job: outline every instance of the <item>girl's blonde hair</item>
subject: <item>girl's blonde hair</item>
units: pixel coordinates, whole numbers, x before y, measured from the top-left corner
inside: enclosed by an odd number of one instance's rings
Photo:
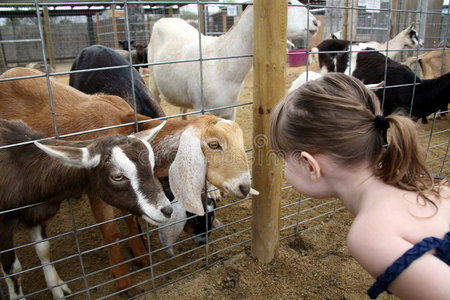
[[[330,73],[318,79],[307,83],[291,93],[276,106],[271,117],[271,145],[274,151],[282,157],[304,151],[314,154],[326,154],[332,156],[336,162],[348,166],[357,165],[364,162],[371,163],[374,167],[375,174],[385,182],[405,190],[418,192],[420,196],[434,204],[426,195],[430,193],[439,193],[434,188],[433,178],[426,167],[424,152],[419,143],[416,123],[407,117],[397,113],[382,117],[379,100],[376,95],[362,84],[359,80],[341,73]],[[385,147],[383,137],[386,136],[387,127],[390,127],[390,143]]]

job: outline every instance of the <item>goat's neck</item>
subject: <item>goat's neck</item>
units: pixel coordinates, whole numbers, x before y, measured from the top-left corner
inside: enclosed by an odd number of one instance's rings
[[[405,40],[404,33],[402,32],[390,40],[389,39],[389,43],[388,48],[389,52],[387,56],[391,59],[393,59],[401,52],[400,49],[403,49],[405,45]],[[387,43],[384,43],[380,45],[379,49],[381,50],[385,50],[387,46]],[[396,51],[391,51],[391,50],[395,50]]]
[[[228,32],[217,38],[216,48],[221,57],[245,55],[253,55],[253,6],[250,6],[244,11],[239,19]],[[224,69],[230,76],[230,78],[238,82],[242,82],[250,69],[252,64],[252,60],[251,56],[246,58],[232,59],[221,60],[220,63],[224,65]]]

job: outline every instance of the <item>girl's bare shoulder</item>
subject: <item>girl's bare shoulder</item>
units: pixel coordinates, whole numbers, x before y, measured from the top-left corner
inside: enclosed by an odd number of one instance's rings
[[[408,242],[399,235],[398,223],[390,218],[386,218],[375,215],[357,216],[352,225],[347,238],[348,249],[351,254],[373,277],[377,277],[399,257],[413,245]]]

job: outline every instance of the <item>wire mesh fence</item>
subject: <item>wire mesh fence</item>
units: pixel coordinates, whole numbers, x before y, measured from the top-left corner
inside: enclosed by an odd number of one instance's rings
[[[200,233],[184,232],[173,245],[174,255],[168,254],[160,239],[158,230],[167,226],[155,227],[138,218],[139,234],[132,236],[127,235],[129,219],[135,218],[114,208],[114,219],[98,223],[91,213],[91,203],[86,196],[72,198],[62,202],[58,212],[47,224],[45,240],[51,243],[51,262],[42,263],[34,252],[35,246],[43,243],[38,241],[31,242],[26,231],[17,232],[14,247],[16,254],[22,265],[22,270],[13,275],[20,275],[24,296],[33,299],[48,299],[52,294],[42,274],[42,267],[54,266],[63,280],[55,286],[69,286],[71,291],[65,297],[75,299],[100,299],[119,298],[120,294],[132,289],[128,296],[137,297],[180,280],[225,260],[250,247],[252,214],[251,197],[239,200],[223,194],[221,200],[216,200],[215,215],[224,225],[213,228],[205,219],[202,225],[208,233],[203,244],[196,244],[192,238],[200,237]],[[218,35],[233,29],[249,2],[224,3],[217,1],[74,1],[68,2],[46,1],[12,1],[0,4],[0,65],[2,72],[15,67],[33,66],[47,73],[20,78],[0,78],[0,91],[9,82],[43,75],[51,96],[54,91],[49,83],[50,79],[68,85],[73,61],[83,48],[96,44],[118,48],[120,40],[130,47],[139,43],[147,45],[150,41],[155,22],[164,17],[181,17],[208,36]],[[354,42],[369,41],[384,42],[394,37],[413,22],[419,35],[426,42],[422,49],[404,49],[398,61],[413,57],[415,69],[420,56],[447,44],[449,29],[448,6],[441,4],[433,6],[426,1],[358,1],[329,1],[301,1],[323,23],[317,35],[306,40],[298,40],[293,43],[309,51],[332,33],[341,31],[343,38]],[[314,199],[298,193],[283,179],[280,226],[280,238],[286,239],[306,229],[320,224],[329,215],[344,208],[338,199]],[[447,110],[441,110],[426,124],[418,123],[421,141],[427,153],[427,161],[434,175],[449,179],[449,124]],[[252,70],[242,83],[239,103],[221,107],[207,108],[203,103],[201,111],[187,113],[188,118],[193,120],[198,114],[211,113],[232,107],[236,109],[236,120],[244,132],[244,143],[250,166],[253,162],[252,148],[254,143],[252,128]],[[170,64],[195,64],[199,69],[203,100],[203,77],[210,62],[223,61],[244,66],[243,60],[251,58],[251,52],[224,56],[219,52],[203,57],[201,53],[193,59],[133,63],[142,67],[139,74],[148,86],[147,66]],[[317,65],[302,65],[287,68],[286,87],[303,71],[320,69]],[[162,106],[168,119],[180,119],[179,108],[163,101]],[[0,296],[5,300],[11,294],[6,283],[14,278],[11,274],[1,276]],[[113,226],[118,223],[120,234],[107,241],[99,229]],[[119,247],[123,259],[118,265],[111,265],[111,247]],[[52,136],[70,139],[77,135],[91,133],[97,129],[88,129],[69,134],[55,132]],[[0,219],[32,207],[40,204],[1,210]],[[132,252],[136,239],[141,240],[147,251],[139,256]],[[440,48],[443,54],[440,73],[444,73],[447,53]],[[133,124],[132,122],[98,129],[102,131]],[[133,73],[129,64],[105,69],[123,68]],[[0,256],[8,255],[10,248],[0,249]],[[3,145],[0,150],[17,147],[19,145]],[[126,267],[125,272],[115,273],[119,266]],[[250,37],[242,35],[237,42]]]

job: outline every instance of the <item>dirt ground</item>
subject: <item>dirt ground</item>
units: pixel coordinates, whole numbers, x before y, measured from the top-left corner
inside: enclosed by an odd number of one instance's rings
[[[196,247],[185,233],[181,238],[182,242],[175,247],[176,258],[172,258],[159,248],[161,247],[154,228],[145,237],[152,251],[153,268],[139,268],[133,263],[127,264],[135,283],[139,283],[135,290],[149,292],[138,299],[366,299],[365,292],[374,281],[355,261],[349,254],[346,245],[346,236],[354,217],[344,208],[333,213],[336,208],[342,208],[341,204],[335,201],[305,198],[289,188],[282,193],[281,227],[286,229],[281,232],[282,239],[276,258],[269,264],[260,264],[250,254],[251,200],[239,202],[224,196],[218,205],[217,217],[226,225],[224,231],[213,232],[210,238],[211,245],[192,250]],[[68,281],[70,287],[75,294],[71,299],[87,299],[86,284],[90,287],[89,294],[91,298],[106,298],[119,299],[123,296],[113,295],[115,288],[110,275],[107,249],[102,248],[103,243],[98,229],[91,226],[94,222],[87,199],[83,197],[63,203],[61,210],[48,224],[48,235],[52,237],[64,233],[68,233],[51,241],[52,260],[62,279]],[[37,268],[22,275],[23,288],[26,293],[37,292],[28,299],[49,299],[51,295],[49,291],[38,292],[46,287],[43,275],[32,247],[25,247],[16,252],[24,269]],[[437,166],[434,172],[438,173],[448,146],[450,118],[448,116],[426,125],[419,124],[424,146],[431,138],[425,135],[433,128],[434,133],[430,145],[436,145],[429,154],[438,158],[431,163]],[[242,106],[237,110],[237,121],[244,131],[246,148],[252,148],[252,106]],[[240,103],[252,101],[253,74],[251,71],[246,79]],[[287,68],[286,89],[299,74],[304,71],[305,67]],[[30,242],[26,232],[18,234],[16,246]],[[132,260],[127,243],[122,241],[121,246],[125,260]],[[163,102],[163,107],[168,115],[179,113],[178,109]],[[384,294],[378,299],[394,299],[395,297]],[[121,221],[122,238],[126,238],[126,231]],[[3,292],[8,293],[3,280],[1,284]],[[74,220],[70,218],[69,210],[73,210]],[[75,236],[72,231],[74,226],[78,229]],[[58,79],[66,82],[67,76]],[[84,253],[81,257],[77,255],[78,251]],[[209,256],[205,262],[206,252]]]

